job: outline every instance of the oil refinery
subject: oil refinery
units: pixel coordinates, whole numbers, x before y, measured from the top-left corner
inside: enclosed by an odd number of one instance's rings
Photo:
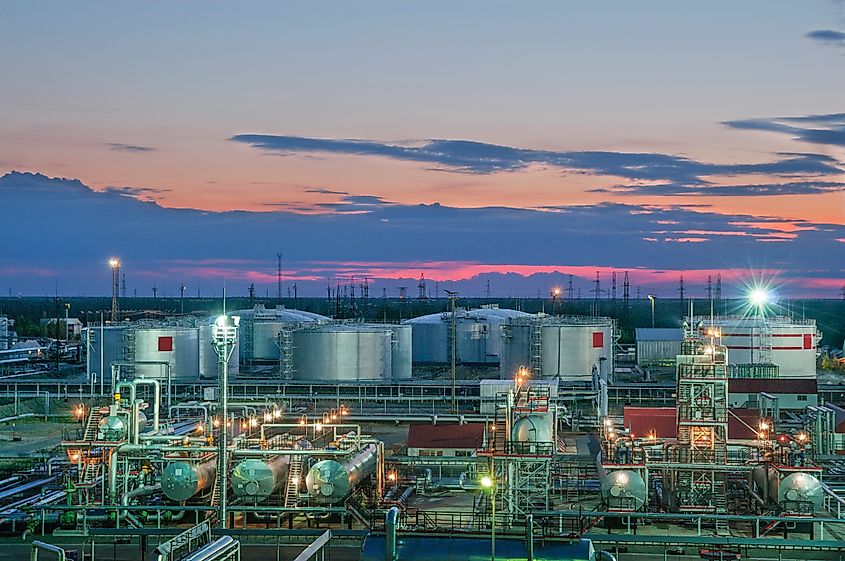
[[[684,314],[674,329],[637,327],[637,346],[622,343],[617,319],[596,315],[530,313],[486,304],[472,310],[444,303],[443,311],[393,323],[341,319],[281,306],[259,305],[220,315],[179,314],[126,321],[90,321],[80,330],[81,356],[63,361],[79,370],[78,377],[50,377],[26,371],[33,355],[4,350],[12,365],[0,379],[0,392],[15,403],[1,422],[16,422],[16,441],[6,446],[5,459],[42,423],[60,427],[53,447],[26,449],[37,458],[28,468],[7,469],[0,484],[0,531],[25,554],[84,559],[230,560],[275,555],[277,559],[423,560],[514,559],[605,561],[631,559],[840,559],[845,547],[845,413],[842,386],[818,384],[816,365],[822,335],[814,320],[760,313],[731,316]]]

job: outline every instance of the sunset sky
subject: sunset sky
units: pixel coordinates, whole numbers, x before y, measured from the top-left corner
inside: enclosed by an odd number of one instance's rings
[[[641,291],[674,294],[680,273],[700,297],[706,277],[720,272],[730,288],[753,274],[772,278],[788,294],[837,297],[845,281],[845,1],[683,1],[611,2],[248,2],[0,2],[0,176],[0,294],[68,294],[108,293],[107,256],[121,256],[130,290],[149,296],[154,284],[173,295],[181,282],[219,294],[224,280],[240,294],[253,282],[259,294],[275,290],[277,250],[284,251],[286,287],[296,282],[301,295],[322,295],[342,277],[369,278],[379,295],[420,276],[480,296],[488,279],[496,296],[545,294],[572,273],[586,293],[597,270],[608,287],[611,271],[628,271]]]

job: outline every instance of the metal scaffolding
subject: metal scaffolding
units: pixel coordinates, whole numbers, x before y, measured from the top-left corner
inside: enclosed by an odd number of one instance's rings
[[[728,418],[727,414],[728,378],[726,347],[719,345],[713,335],[703,340],[698,334],[698,330],[686,326],[681,355],[677,356],[677,446],[674,459],[678,465],[672,468],[671,479],[674,499],[678,510],[684,511],[726,513],[726,473],[719,467],[727,464]]]

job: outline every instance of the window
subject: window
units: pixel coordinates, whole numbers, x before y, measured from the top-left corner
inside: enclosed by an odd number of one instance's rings
[[[472,455],[472,451],[468,450],[456,450],[455,452],[455,456],[458,457],[468,457]]]
[[[807,395],[797,395],[797,401],[807,401]]]

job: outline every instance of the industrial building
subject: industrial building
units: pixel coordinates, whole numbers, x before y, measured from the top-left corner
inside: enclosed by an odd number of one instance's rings
[[[433,456],[452,457],[467,457],[474,456],[477,450],[485,448],[487,431],[484,423],[469,423],[460,425],[411,424],[408,431],[407,444],[407,455],[419,457]]]
[[[679,328],[636,328],[635,332],[636,346],[636,361],[639,366],[649,366],[669,364],[674,364],[677,355],[681,353],[681,345],[683,338],[683,330]]]
[[[515,310],[500,308],[494,305],[469,310],[461,308],[456,309],[454,314],[447,312],[422,316],[404,321],[403,324],[411,326],[413,341],[413,363],[447,364],[452,360],[452,322],[454,322],[456,361],[463,364],[483,364],[498,365],[501,359],[503,327],[510,318],[530,317],[527,313]]]
[[[534,379],[556,379],[572,382],[590,382],[597,378],[607,380],[612,374],[614,367],[615,323],[610,317],[552,316],[539,315],[535,316],[510,318],[502,327],[503,344],[500,371],[502,379],[511,379],[521,366],[529,368]]]

